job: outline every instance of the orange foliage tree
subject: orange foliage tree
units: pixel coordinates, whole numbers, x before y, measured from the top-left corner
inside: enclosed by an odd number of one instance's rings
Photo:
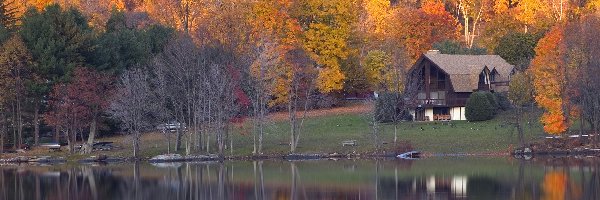
[[[422,53],[430,49],[434,43],[446,40],[459,39],[461,26],[456,18],[455,18],[445,9],[444,4],[438,1],[426,1],[420,9],[400,8],[394,10],[393,17],[390,27],[390,31],[388,37],[393,41],[406,48],[407,53],[414,62]]]
[[[570,84],[569,75],[573,74],[573,70],[564,59],[566,56],[567,50],[564,41],[564,32],[565,30],[563,25],[557,25],[548,32],[538,43],[535,49],[536,55],[532,61],[530,69],[532,73],[534,86],[536,93],[535,99],[539,106],[545,109],[545,113],[541,116],[541,121],[544,125],[544,129],[547,133],[554,134],[561,134],[565,132],[572,123],[570,116],[574,115],[577,109],[574,105],[570,104],[569,95],[570,91],[568,85]]]

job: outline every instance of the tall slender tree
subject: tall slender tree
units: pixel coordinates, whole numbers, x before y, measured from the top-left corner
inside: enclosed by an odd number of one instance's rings
[[[3,76],[5,87],[3,91],[7,96],[10,101],[5,101],[5,105],[11,105],[13,108],[13,120],[12,118],[13,129],[16,134],[14,138],[14,147],[20,147],[23,143],[23,129],[24,121],[23,117],[25,110],[25,103],[28,95],[27,86],[32,83],[35,77],[32,73],[32,69],[34,66],[31,55],[18,35],[15,35],[2,45],[0,52],[0,68],[3,68],[6,73]]]

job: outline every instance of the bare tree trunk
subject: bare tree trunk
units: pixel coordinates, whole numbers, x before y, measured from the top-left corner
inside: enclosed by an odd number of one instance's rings
[[[0,117],[2,121],[1,120],[2,125],[2,129],[0,133],[0,154],[1,156],[4,152],[5,141],[5,137],[8,133],[7,121],[5,112],[3,111],[4,110],[0,111]]]
[[[19,98],[17,98],[17,103],[16,101],[17,109],[17,123],[18,141],[18,149],[21,149],[23,144],[23,127],[22,112],[21,99]],[[19,96],[18,94],[17,96]]]
[[[66,128],[66,133],[68,146],[69,148],[69,152],[72,153],[74,152],[74,142],[75,134],[73,128]]]
[[[170,133],[167,133],[166,128],[163,128],[162,133],[163,131],[163,136],[164,134],[167,140],[167,154],[170,154]]]
[[[33,121],[34,125],[34,142],[36,146],[39,145],[39,138],[40,128],[39,119],[40,103],[41,103],[39,99],[35,98],[37,99],[34,99],[34,117]]]
[[[139,146],[140,134],[139,130],[135,130],[134,132],[133,147],[133,157],[137,159],[139,156]]]
[[[11,122],[11,126],[13,134],[13,147],[14,149],[18,149],[19,147],[17,133],[18,132],[16,128],[15,127],[15,121],[17,121],[15,105],[15,102],[12,102],[11,105],[11,115],[12,119]]]
[[[378,123],[374,112],[371,117],[372,128],[372,132],[374,141],[375,151],[378,152],[379,152],[379,140],[378,127]]]
[[[175,151],[179,151],[181,148],[181,144],[182,134],[180,130],[178,129],[176,129],[176,138]]]
[[[295,153],[296,148],[295,141],[295,137],[297,129],[296,128],[297,124],[296,119],[296,106],[294,105],[292,105],[296,103],[296,99],[295,94],[288,94],[290,95],[290,99],[288,105],[288,109],[290,124],[290,150],[291,153]]]
[[[522,106],[518,106],[515,110],[516,110],[516,117],[515,115],[516,125],[515,123],[518,133],[519,143],[520,147],[523,147],[524,145],[524,135],[521,122],[522,113],[521,110],[523,109]]]
[[[253,119],[253,129],[252,127],[253,135],[253,149],[252,154],[254,155],[258,155],[257,142],[257,134],[256,134],[258,129],[257,126],[258,126],[257,123],[258,123],[256,117],[256,111],[254,111],[255,115],[255,119]]]
[[[265,109],[262,105],[260,109],[259,124],[259,135],[258,154],[260,155],[262,154],[263,138],[264,131]]]
[[[97,116],[95,113],[92,118],[92,120],[90,124],[88,139],[87,144],[83,144],[82,147],[83,153],[89,154],[90,153],[93,151],[93,146],[95,138],[97,126]]]
[[[470,47],[469,44],[470,39],[469,24],[469,16],[467,14],[463,12],[464,26],[464,34],[465,44]]]

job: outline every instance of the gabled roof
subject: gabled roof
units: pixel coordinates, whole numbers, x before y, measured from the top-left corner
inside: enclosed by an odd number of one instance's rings
[[[494,69],[498,72],[499,76],[496,77],[496,81],[508,81],[510,75],[514,68],[514,66],[508,63],[498,55],[457,55],[433,53],[423,54],[423,56],[417,61],[416,66],[425,59],[429,60],[440,68],[451,77],[450,79],[455,92],[472,92],[473,90],[478,88],[479,74],[487,67],[488,70],[493,71]]]

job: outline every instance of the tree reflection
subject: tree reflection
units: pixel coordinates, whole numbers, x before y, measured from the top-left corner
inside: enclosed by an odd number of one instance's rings
[[[397,161],[374,160],[364,161],[317,161],[295,162],[265,161],[210,163],[166,163],[153,166],[143,163],[114,164],[106,166],[84,165],[44,166],[1,166],[0,171],[0,199],[46,199],[50,200],[141,199],[184,199],[188,200],[203,199],[426,199],[430,198],[445,199],[600,199],[600,178],[598,174],[600,167],[598,163],[580,163],[573,167],[540,165],[529,162],[519,162],[518,165],[506,164],[500,174],[488,168],[473,168],[466,170],[459,169],[447,170],[447,166],[419,168]]]
[[[546,173],[542,182],[543,198],[541,199],[550,200],[577,199],[581,199],[581,187],[573,181],[570,181],[568,173],[563,170],[553,170]]]

